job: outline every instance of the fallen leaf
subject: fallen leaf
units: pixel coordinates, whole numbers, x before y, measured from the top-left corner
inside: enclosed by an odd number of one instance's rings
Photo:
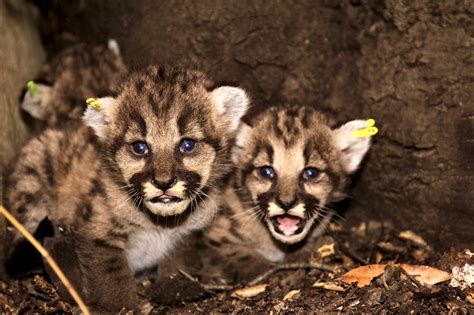
[[[412,276],[417,280],[423,284],[428,285],[434,285],[441,282],[447,281],[451,279],[451,275],[447,272],[428,266],[423,265],[419,265],[401,264],[401,266],[406,272]]]
[[[399,237],[402,239],[409,241],[419,246],[425,247],[429,247],[429,246],[425,240],[420,236],[414,232],[410,230],[406,230],[399,233]]]
[[[379,242],[378,244],[377,242],[377,247],[382,250],[386,252],[395,253],[403,253],[405,250],[405,248],[400,246],[394,245],[393,243],[387,242]]]
[[[318,281],[313,284],[313,287],[320,288],[327,290],[333,291],[344,292],[346,289],[334,283],[330,282],[318,282]]]
[[[465,264],[462,268],[458,266],[453,267],[452,272],[452,279],[450,283],[450,286],[455,287],[460,287],[461,289],[465,289],[474,285],[474,265]]]
[[[256,296],[261,293],[263,293],[266,289],[267,285],[265,284],[261,284],[263,285],[258,285],[244,288],[233,291],[231,294],[232,297],[241,298],[251,298]]]
[[[467,294],[466,299],[467,302],[473,305],[474,305],[474,293],[469,293],[471,294]]]
[[[334,248],[335,244],[333,243],[329,244],[326,244],[322,246],[317,250],[322,258],[324,258],[333,255],[335,252]]]
[[[451,275],[444,271],[432,267],[420,265],[399,264],[395,264],[392,266],[399,266],[421,283],[427,285],[432,285],[449,280],[451,279]],[[351,284],[349,283],[357,282],[358,287],[363,287],[369,284],[375,278],[382,274],[387,264],[376,264],[372,265],[368,265],[356,268],[351,270],[342,276],[341,280],[346,283]]]
[[[373,278],[380,276],[383,273],[384,269],[387,265],[383,264],[375,264],[369,265],[359,267],[351,270],[344,274],[341,279],[344,282],[350,284],[354,282],[357,282],[358,287],[363,287],[367,285],[371,282]]]
[[[301,290],[293,290],[289,292],[284,296],[283,300],[285,301],[289,301],[293,300],[299,296],[300,296]]]

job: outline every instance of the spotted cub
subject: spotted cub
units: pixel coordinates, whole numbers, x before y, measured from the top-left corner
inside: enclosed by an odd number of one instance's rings
[[[24,147],[7,185],[7,205],[30,231],[34,231],[43,219],[49,218],[56,230],[72,234],[82,273],[87,303],[96,311],[117,311],[124,307],[131,309],[136,308],[137,298],[133,277],[135,273],[155,265],[186,235],[205,226],[213,219],[221,194],[217,187],[231,168],[231,145],[241,117],[246,111],[248,104],[246,93],[239,88],[226,86],[216,87],[202,73],[165,67],[151,67],[142,72],[132,74],[122,87],[118,96],[99,98],[99,106],[89,107],[82,116],[84,124],[71,122],[67,129],[49,129]]]
[[[84,104],[85,98],[116,94],[121,83],[128,71],[120,55],[118,44],[113,40],[109,40],[108,45],[93,45],[80,44],[70,47],[59,53],[47,64],[43,66],[35,81],[38,89],[34,92],[26,89],[21,100],[21,109],[37,120],[42,121],[45,125],[50,127],[63,125],[73,120],[80,120],[85,109]]]
[[[313,108],[300,106],[281,106],[269,108],[252,119],[249,124],[242,124],[233,151],[233,158],[236,168],[233,178],[224,195],[225,204],[217,219],[204,233],[201,237],[214,254],[205,255],[220,262],[220,268],[215,267],[211,258],[204,257],[203,265],[208,271],[200,270],[201,274],[208,272],[203,278],[210,279],[244,280],[246,272],[250,278],[257,273],[258,265],[269,266],[271,262],[282,261],[307,248],[313,239],[319,236],[324,232],[333,216],[333,211],[327,206],[344,198],[346,188],[351,176],[357,169],[370,146],[370,139],[366,137],[354,137],[352,131],[368,127],[366,120],[353,120],[338,127],[334,121]],[[242,267],[251,264],[252,268]],[[235,274],[229,277],[229,272]]]

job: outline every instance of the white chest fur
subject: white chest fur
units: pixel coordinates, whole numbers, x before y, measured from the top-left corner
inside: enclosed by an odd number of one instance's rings
[[[166,255],[186,233],[180,233],[174,229],[152,229],[148,230],[142,230],[132,235],[127,246],[127,253],[129,264],[133,272],[136,272],[155,265],[166,256]]]
[[[208,202],[204,202],[199,209],[197,209],[183,222],[178,226],[171,228],[158,227],[147,223],[147,227],[137,231],[130,236],[126,250],[130,267],[134,273],[144,269],[152,267],[160,262],[173,248],[180,241],[187,235],[193,231],[201,229],[208,225],[214,217],[217,211],[218,197],[212,194]]]

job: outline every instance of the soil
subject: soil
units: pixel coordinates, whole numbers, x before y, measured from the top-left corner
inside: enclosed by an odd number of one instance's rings
[[[381,263],[406,263],[431,266],[450,271],[453,266],[461,266],[467,263],[474,264],[474,259],[464,252],[453,249],[442,254],[434,252],[429,244],[421,245],[412,240],[406,240],[400,237],[400,232],[376,222],[351,227],[338,225],[333,225],[329,234],[324,240],[327,256],[323,258],[322,249],[313,253],[309,261],[334,268],[334,272],[324,271],[316,268],[312,269],[299,268],[277,272],[261,280],[258,284],[266,284],[266,289],[256,296],[247,298],[236,298],[231,295],[235,289],[250,286],[245,283],[239,283],[235,287],[224,290],[216,290],[216,285],[200,283],[197,276],[186,273],[184,266],[181,273],[171,276],[168,281],[157,282],[153,275],[142,276],[136,283],[141,289],[143,312],[156,314],[209,313],[224,313],[243,314],[261,312],[273,312],[273,314],[319,312],[379,313],[396,312],[407,313],[411,312],[424,313],[456,312],[465,313],[474,312],[473,298],[474,288],[463,290],[449,286],[449,281],[429,286],[422,285],[412,277],[407,277],[398,267],[388,267],[382,275],[373,279],[370,285],[360,288],[354,283],[350,285],[339,281],[340,276],[346,272],[364,264]],[[66,292],[60,287],[58,291],[53,284],[55,277],[48,269],[40,269],[19,279],[0,282],[0,303],[2,311],[24,313],[38,312],[45,313],[71,313],[77,310],[66,295],[57,292]],[[331,283],[337,290],[312,287],[315,282]],[[292,290],[298,290],[291,299],[284,298]],[[64,255],[64,244],[61,240],[62,255]],[[242,268],[252,268],[247,262]],[[334,243],[334,254],[330,249]]]

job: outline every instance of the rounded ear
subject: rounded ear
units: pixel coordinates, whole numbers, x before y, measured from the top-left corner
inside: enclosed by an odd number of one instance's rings
[[[369,127],[366,120],[353,120],[343,125],[339,128],[333,131],[336,145],[342,153],[344,166],[346,172],[351,173],[355,172],[359,166],[363,158],[367,152],[370,146],[370,136],[364,137],[357,137],[353,135],[354,131]]]
[[[211,92],[211,98],[214,105],[219,114],[223,116],[228,122],[228,131],[232,132],[236,131],[239,125],[241,117],[246,113],[249,106],[249,99],[246,93],[243,89],[236,87],[227,86],[223,86],[215,89]]]
[[[248,142],[252,129],[252,127],[247,124],[243,122],[241,122],[238,128],[238,131],[235,139],[235,143],[232,149],[231,155],[231,159],[234,164],[237,164],[244,149]]]
[[[28,113],[33,117],[37,119],[45,121],[49,118],[45,115],[48,115],[52,110],[47,108],[50,107],[50,101],[53,89],[51,86],[43,84],[35,83],[36,89],[34,92],[29,89],[27,89],[21,101],[21,108]]]
[[[82,118],[85,124],[93,129],[96,135],[100,138],[105,138],[106,132],[107,127],[111,120],[113,113],[115,103],[115,99],[111,97],[106,97],[97,99],[90,103],[84,113]]]

